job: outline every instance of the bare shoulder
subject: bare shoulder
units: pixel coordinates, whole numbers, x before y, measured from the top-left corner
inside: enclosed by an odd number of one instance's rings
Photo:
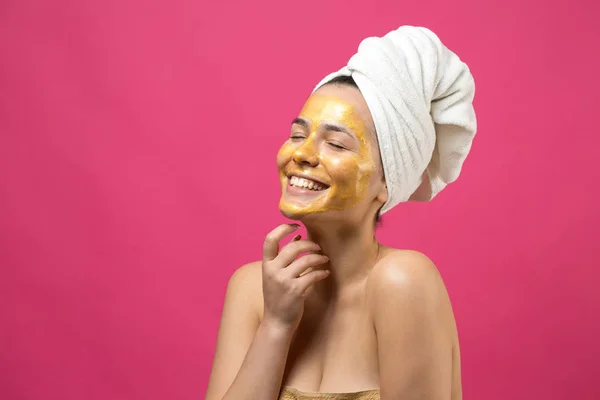
[[[430,308],[437,309],[448,305],[448,297],[444,282],[437,268],[431,259],[421,252],[410,250],[400,250],[387,248],[386,253],[373,268],[369,275],[367,283],[367,292],[372,312],[378,314],[382,307],[386,307],[392,304],[401,305],[405,308],[416,308],[426,311]]]
[[[259,261],[255,261],[243,265],[234,271],[230,279],[230,283],[240,284],[249,283],[251,282],[256,283],[257,279],[259,284],[261,280],[261,267],[262,263]]]
[[[440,274],[437,268],[431,259],[421,252],[410,250],[387,249],[385,255],[379,260],[370,273],[368,280],[368,286],[375,291],[390,288],[394,289],[415,290],[422,290],[433,291],[439,289],[443,282]]]
[[[382,391],[391,398],[448,398],[446,393],[452,393],[451,399],[462,399],[460,360],[460,354],[456,326],[449,297],[440,273],[431,259],[418,251],[398,250],[386,248],[383,256],[370,272],[367,282],[367,300],[377,338],[381,385]]]
[[[243,265],[236,270],[235,270],[229,280],[227,291],[239,298],[249,301],[253,304],[258,304],[257,302],[262,299],[262,264],[260,261],[256,261]]]

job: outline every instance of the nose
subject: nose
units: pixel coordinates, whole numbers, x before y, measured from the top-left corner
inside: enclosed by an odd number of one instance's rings
[[[303,165],[316,166],[319,162],[317,149],[316,149],[314,141],[309,138],[293,152],[293,161],[298,164]]]

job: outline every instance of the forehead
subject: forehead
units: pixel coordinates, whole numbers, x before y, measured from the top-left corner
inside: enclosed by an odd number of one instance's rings
[[[300,115],[309,118],[314,124],[328,119],[337,122],[358,125],[355,127],[349,127],[353,129],[358,128],[370,132],[374,132],[374,126],[370,112],[359,90],[353,87],[345,85],[325,85],[312,94],[306,102]]]

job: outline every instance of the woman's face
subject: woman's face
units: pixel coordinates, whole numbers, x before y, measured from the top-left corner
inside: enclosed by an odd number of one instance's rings
[[[365,214],[369,209],[377,210],[385,201],[386,195],[378,148],[371,116],[367,106],[359,90],[348,85],[324,85],[308,99],[298,117],[293,122],[289,139],[285,142],[278,153],[277,160],[282,190],[279,210],[290,219],[301,219],[309,214],[332,212],[345,214],[351,209],[354,217]]]

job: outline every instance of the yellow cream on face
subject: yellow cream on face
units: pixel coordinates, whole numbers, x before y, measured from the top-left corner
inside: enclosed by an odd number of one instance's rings
[[[355,110],[355,106],[338,97],[315,94],[310,97],[299,115],[309,122],[309,129],[302,132],[309,136],[298,142],[291,139],[285,142],[278,154],[278,162],[282,193],[280,208],[284,214],[297,217],[304,214],[346,209],[355,205],[364,198],[372,176],[376,169],[365,123]],[[321,195],[316,195],[312,201],[303,202],[294,196],[285,193],[288,182],[287,173],[301,171],[320,177],[326,177],[330,188]],[[327,134],[320,126],[326,122],[340,124],[345,126],[353,132],[358,140],[358,145],[354,145],[352,150],[336,151],[328,142]],[[319,162],[314,167],[298,165],[293,159],[315,159]],[[346,135],[338,132],[332,135]]]

